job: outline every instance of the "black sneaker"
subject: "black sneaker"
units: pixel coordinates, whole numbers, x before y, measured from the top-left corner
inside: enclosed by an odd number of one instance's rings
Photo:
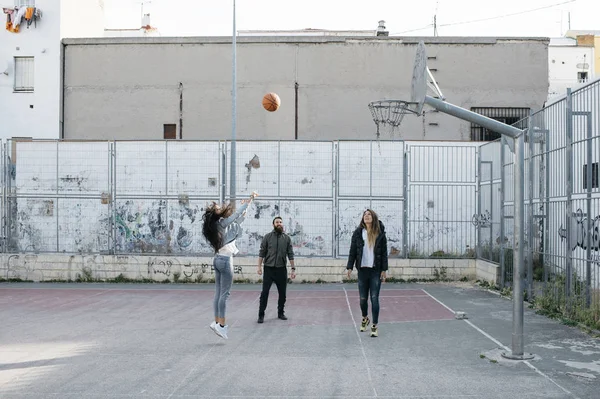
[[[264,316],[259,316],[257,322],[258,323],[262,324],[264,321]]]
[[[286,314],[279,314],[278,317],[279,319],[284,320],[288,320],[288,318],[284,315]]]

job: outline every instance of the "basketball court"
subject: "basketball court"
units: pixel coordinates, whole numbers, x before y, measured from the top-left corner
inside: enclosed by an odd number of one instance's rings
[[[272,288],[264,324],[256,324],[260,285],[234,285],[228,305],[229,340],[220,339],[207,327],[212,319],[213,285],[60,284],[0,284],[0,398],[112,398],[291,397],[484,398],[591,398],[597,393],[600,370],[593,370],[600,344],[579,331],[526,311],[526,348],[537,356],[530,362],[509,361],[499,356],[499,351],[508,349],[511,337],[511,302],[486,291],[465,286],[422,284],[386,284],[382,285],[379,337],[373,338],[358,329],[361,317],[356,284],[292,284],[288,286],[287,321],[276,319],[277,290]],[[456,310],[467,312],[468,320],[455,319]]]

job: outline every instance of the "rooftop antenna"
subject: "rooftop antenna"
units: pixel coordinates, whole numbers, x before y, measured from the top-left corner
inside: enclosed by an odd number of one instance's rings
[[[437,25],[437,15],[438,9],[439,1],[440,0],[436,1],[436,5],[434,15],[433,22],[434,32],[434,36],[436,37],[438,36]]]
[[[150,0],[143,0],[135,3],[142,5],[141,6],[141,17],[140,21],[141,21],[143,27],[144,17],[144,4],[150,4],[153,2]]]

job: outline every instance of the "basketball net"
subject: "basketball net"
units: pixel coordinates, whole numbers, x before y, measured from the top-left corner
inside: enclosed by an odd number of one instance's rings
[[[395,133],[398,129],[405,115],[411,113],[416,113],[408,107],[412,104],[408,102],[400,100],[382,100],[369,103],[369,109],[377,128],[376,132],[377,140],[379,140],[381,133],[386,133],[393,137]]]

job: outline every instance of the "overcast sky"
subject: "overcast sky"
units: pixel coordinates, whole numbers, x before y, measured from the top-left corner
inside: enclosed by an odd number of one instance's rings
[[[378,20],[385,20],[390,34],[424,36],[433,36],[433,17],[437,14],[438,36],[524,36],[561,37],[568,28],[569,12],[571,29],[586,30],[600,30],[600,0],[504,0],[500,1],[480,0],[370,0],[366,1],[338,0],[237,0],[237,30],[291,30],[308,28],[338,30],[376,30]],[[232,0],[152,0],[144,3],[144,13],[150,13],[152,25],[158,28],[162,36],[230,36],[232,32]],[[132,28],[140,26],[141,14],[141,0],[105,0],[106,28]]]

